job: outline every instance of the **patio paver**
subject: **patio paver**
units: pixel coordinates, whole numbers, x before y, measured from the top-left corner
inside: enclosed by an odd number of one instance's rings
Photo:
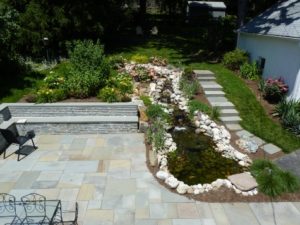
[[[76,200],[79,205],[79,225],[86,225],[140,225],[182,225],[229,225],[242,224],[245,220],[250,224],[267,224],[271,219],[269,208],[271,203],[212,203],[198,202],[172,192],[160,185],[147,169],[143,134],[109,134],[105,135],[41,135],[36,139],[39,149],[18,163],[14,155],[4,160],[0,158],[0,191],[7,192],[15,195],[17,199],[31,192],[36,192],[44,195],[49,199],[62,199],[63,210],[73,210]],[[297,224],[294,222],[300,221],[300,203],[276,203],[276,210],[279,224]],[[70,146],[77,142],[81,147]]]

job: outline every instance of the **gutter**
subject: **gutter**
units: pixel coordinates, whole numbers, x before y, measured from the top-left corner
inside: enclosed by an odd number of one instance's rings
[[[238,37],[241,34],[243,34],[257,36],[262,36],[275,38],[286,39],[294,41],[299,41],[299,45],[300,43],[300,37],[297,38],[295,37],[281,36],[277,35],[261,34],[255,33],[243,32],[239,30],[238,31]]]

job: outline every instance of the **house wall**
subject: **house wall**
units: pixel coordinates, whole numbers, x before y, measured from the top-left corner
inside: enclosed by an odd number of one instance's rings
[[[282,77],[289,86],[289,91],[288,96],[291,98],[300,99],[300,49],[299,40],[283,38],[272,37],[259,35],[240,33],[238,40],[237,47],[246,51],[249,52],[251,61],[259,60],[259,57],[262,57],[266,59],[264,68],[263,73],[263,78],[276,77]]]

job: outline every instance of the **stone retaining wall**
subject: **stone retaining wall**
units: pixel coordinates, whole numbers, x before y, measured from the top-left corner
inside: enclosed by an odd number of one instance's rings
[[[129,123],[123,122],[121,123],[111,122],[109,123],[29,123],[24,125],[22,124],[16,124],[18,130],[20,134],[24,134],[29,130],[34,130],[37,135],[40,134],[94,134],[117,133],[136,133],[138,128],[138,123]]]
[[[0,122],[10,119],[12,117],[50,117],[73,116],[137,116],[137,105],[132,103],[61,103],[43,104],[21,103],[17,103],[15,104],[4,104],[0,105],[0,112],[2,119],[0,117]]]

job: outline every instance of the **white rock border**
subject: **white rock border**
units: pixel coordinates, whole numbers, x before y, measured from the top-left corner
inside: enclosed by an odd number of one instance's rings
[[[157,158],[159,167],[159,171],[156,173],[156,177],[164,181],[167,186],[175,190],[180,194],[185,194],[187,193],[196,195],[213,190],[216,190],[223,186],[233,190],[238,194],[245,196],[252,196],[258,193],[257,188],[246,192],[240,190],[227,179],[218,179],[210,184],[206,184],[188,185],[181,181],[180,181],[169,172],[168,165],[167,154],[176,150],[177,148],[176,144],[173,139],[171,134],[166,132],[165,135],[164,149],[152,149],[157,152]],[[163,88],[164,84],[168,79],[172,84],[173,92],[170,97],[172,103],[176,104],[179,108],[187,113],[189,112],[188,105],[188,100],[179,88],[179,81],[183,72],[179,69],[175,69],[159,66],[155,66],[151,64],[136,64],[132,62],[125,64],[125,71],[130,73],[135,67],[140,67],[153,70],[159,75],[158,79],[154,82],[150,83],[150,98],[152,102],[166,106],[165,112],[172,113],[172,110],[168,110],[166,104],[159,101]],[[215,150],[221,153],[223,157],[235,160],[243,167],[247,167],[251,165],[252,161],[247,155],[239,152],[230,145],[231,136],[224,126],[220,126],[210,119],[209,116],[201,112],[194,112],[194,119],[193,121],[196,127],[196,132],[202,132],[206,135],[211,137],[216,146]]]

